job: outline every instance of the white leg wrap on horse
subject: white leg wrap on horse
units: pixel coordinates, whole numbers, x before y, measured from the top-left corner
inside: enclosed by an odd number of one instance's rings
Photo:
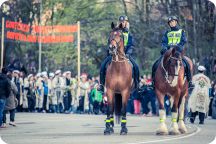
[[[177,116],[178,116],[177,112],[172,112],[172,125],[170,129],[170,134],[174,135],[179,134],[180,134],[178,127],[177,120]]]
[[[159,126],[158,131],[157,129],[156,134],[162,135],[167,134],[168,134],[168,130],[166,124],[165,125],[166,115],[165,110],[159,110],[160,125]]]
[[[182,120],[184,119],[184,114],[185,102],[185,98],[182,98],[182,100],[179,110],[179,119]]]
[[[184,121],[184,114],[185,102],[185,98],[183,98],[179,109],[179,131],[182,133],[186,133],[187,131]]]
[[[166,115],[165,110],[159,110],[159,114],[160,122],[165,122],[166,119]]]

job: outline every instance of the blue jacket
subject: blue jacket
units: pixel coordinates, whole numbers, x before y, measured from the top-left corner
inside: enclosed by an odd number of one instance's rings
[[[44,89],[44,95],[48,95],[48,84],[46,82],[42,81]]]
[[[129,31],[128,42],[126,47],[125,45],[125,54],[127,54],[131,55],[133,53],[134,45],[133,38],[131,34],[130,33]],[[124,30],[123,28],[123,32],[128,32],[128,30],[126,27]]]
[[[168,44],[168,40],[167,33],[171,31],[178,31],[179,29],[179,27],[175,26],[177,27],[171,27],[171,30],[170,31],[166,31],[162,38],[161,44],[163,49],[169,49],[170,47]],[[183,29],[182,33],[181,40],[179,44],[176,46],[178,46],[182,49],[183,49],[185,44],[187,41],[185,32]]]

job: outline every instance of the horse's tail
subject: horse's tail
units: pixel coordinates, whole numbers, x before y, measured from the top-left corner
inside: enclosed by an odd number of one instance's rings
[[[115,111],[116,123],[119,124],[120,124],[121,113],[122,103],[122,98],[121,94],[115,94],[115,104],[114,105]]]

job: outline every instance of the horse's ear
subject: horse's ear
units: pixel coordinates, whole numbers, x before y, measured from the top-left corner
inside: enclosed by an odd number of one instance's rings
[[[122,23],[120,23],[119,28],[120,29],[122,29],[123,28]]]
[[[115,27],[114,23],[112,21],[111,26],[111,28],[114,29]]]
[[[172,52],[171,50],[172,55],[175,53],[176,49],[175,47],[172,47]]]

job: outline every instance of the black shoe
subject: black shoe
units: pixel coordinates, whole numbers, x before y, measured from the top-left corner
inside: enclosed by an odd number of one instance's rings
[[[194,118],[190,118],[190,121],[193,125],[194,123]]]
[[[101,85],[96,89],[99,91],[103,93],[104,93],[104,87],[105,86]]]
[[[188,83],[188,87],[189,89],[194,88],[194,86],[192,82],[190,80]]]
[[[204,121],[201,121],[198,123],[203,125],[204,123]]]

